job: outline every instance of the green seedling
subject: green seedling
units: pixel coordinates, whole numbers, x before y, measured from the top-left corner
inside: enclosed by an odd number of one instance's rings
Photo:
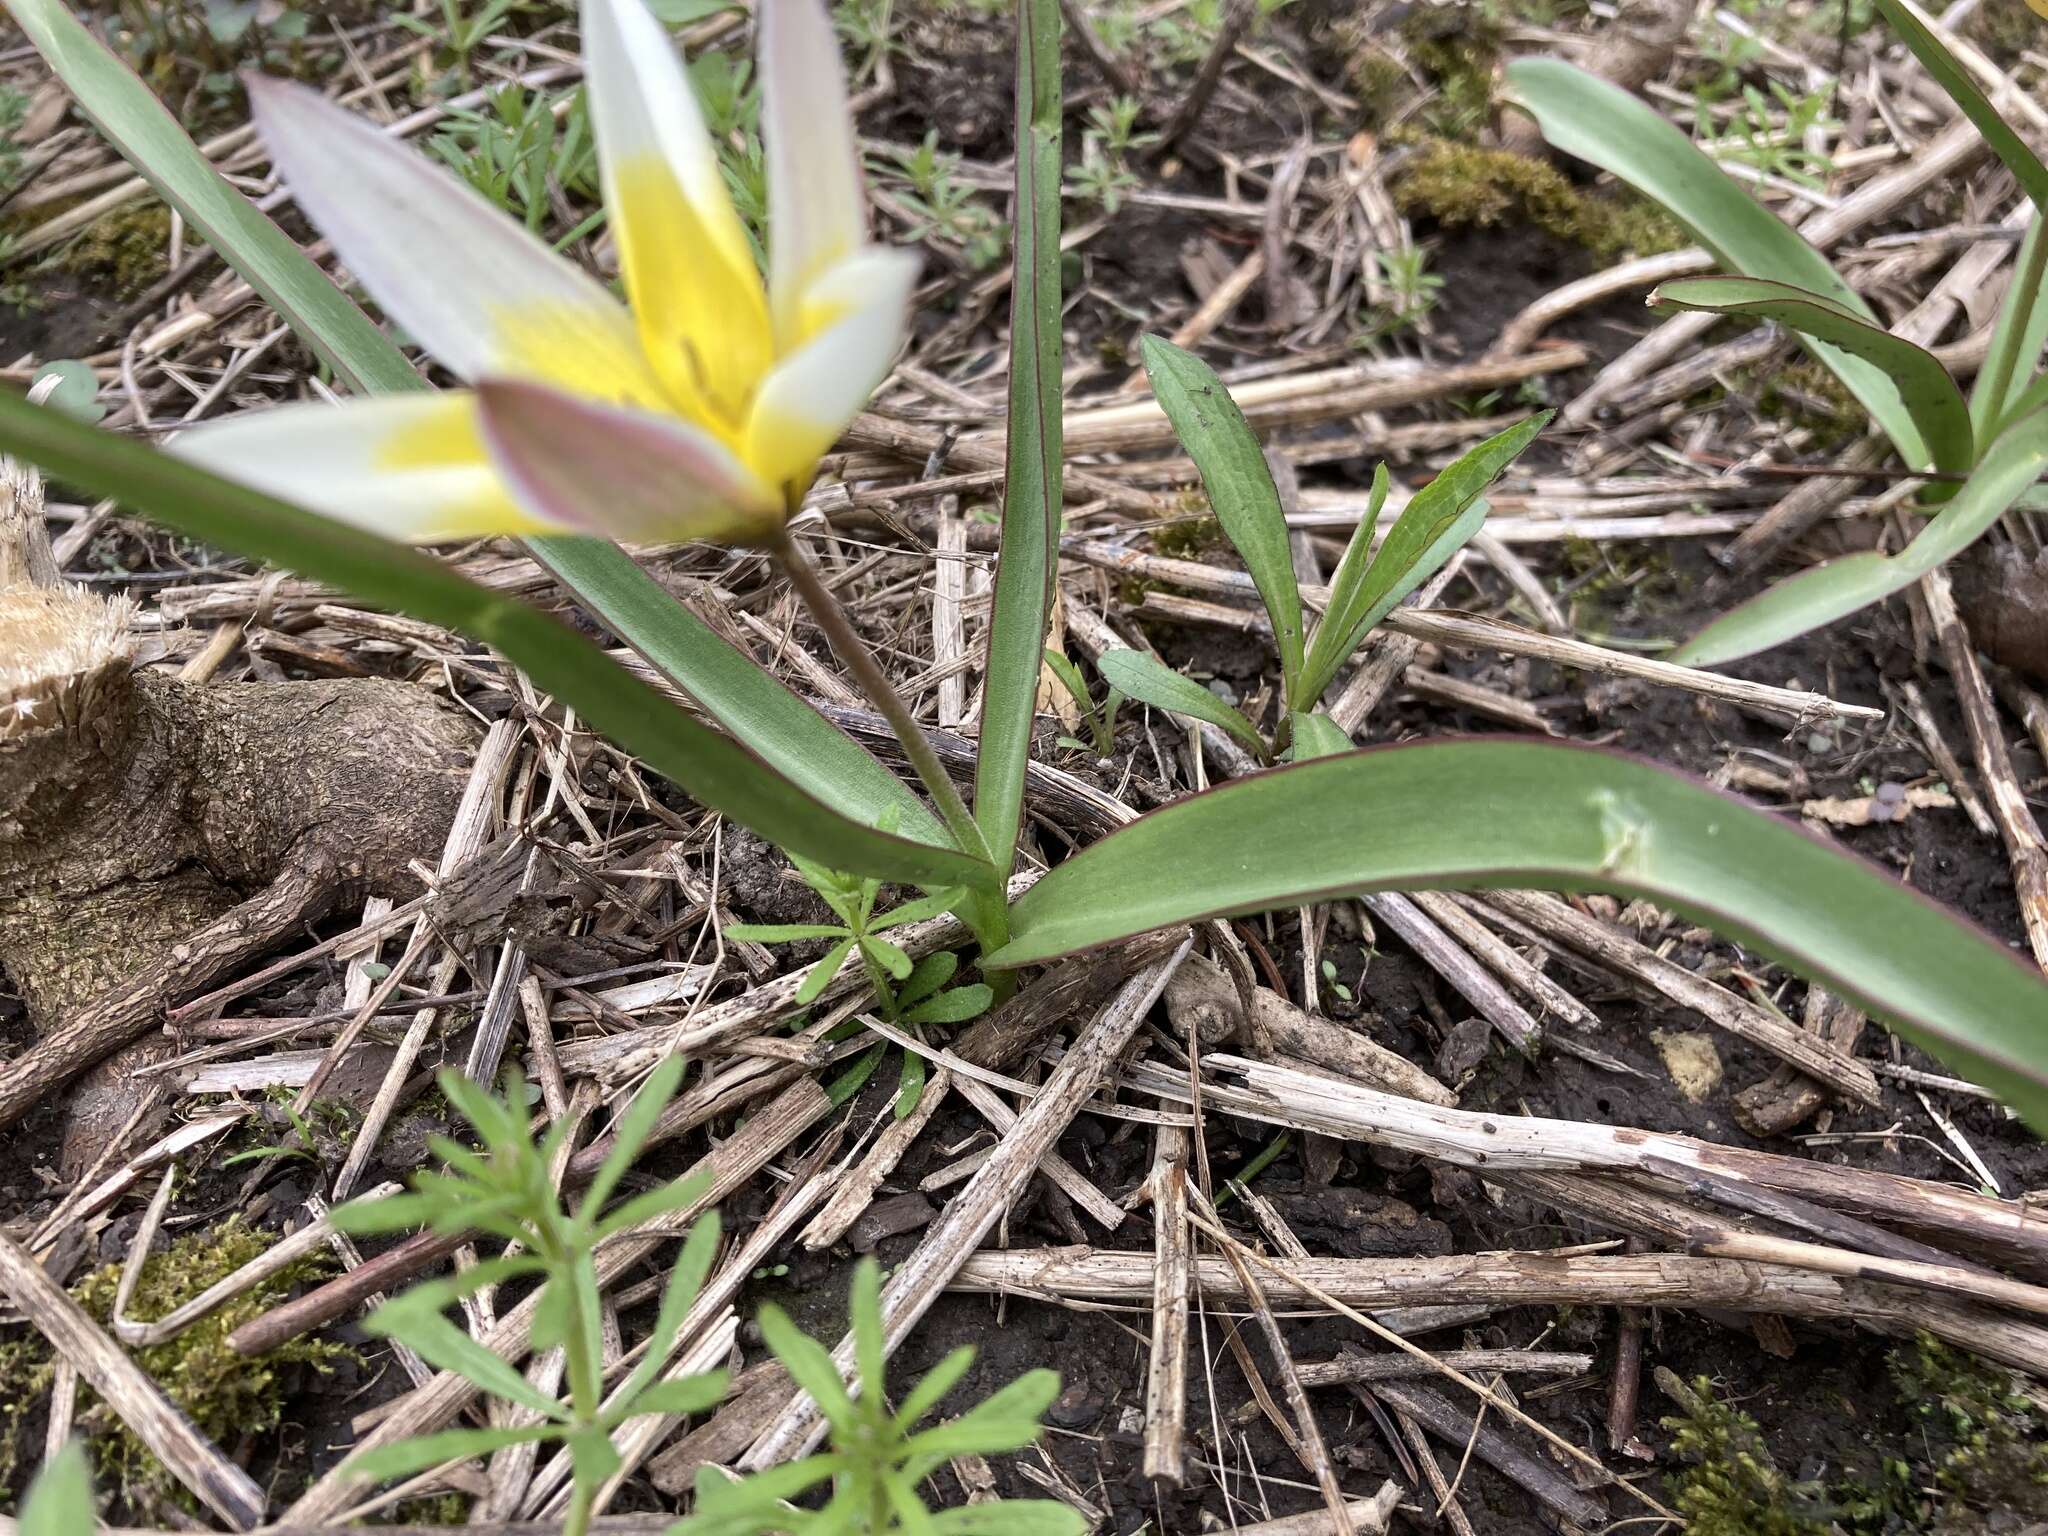
[[[717,1251],[719,1226],[714,1212],[694,1223],[672,1268],[645,1351],[623,1382],[607,1393],[595,1255],[602,1245],[643,1224],[698,1202],[704,1180],[673,1180],[605,1209],[681,1080],[683,1060],[669,1056],[615,1121],[612,1150],[573,1206],[557,1190],[556,1167],[572,1125],[564,1118],[537,1140],[524,1106],[494,1098],[456,1071],[442,1071],[438,1086],[481,1138],[478,1149],[440,1136],[430,1143],[444,1170],[416,1174],[409,1192],[337,1208],[336,1227],[356,1235],[426,1228],[443,1234],[480,1232],[505,1239],[506,1250],[450,1277],[421,1284],[380,1306],[365,1322],[366,1331],[404,1343],[435,1368],[455,1373],[492,1396],[525,1411],[531,1422],[443,1431],[383,1447],[360,1457],[363,1475],[387,1480],[520,1443],[560,1443],[571,1455],[572,1487],[564,1536],[585,1536],[599,1489],[622,1465],[612,1436],[636,1416],[700,1413],[724,1397],[727,1372],[664,1376],[662,1371]],[[444,1315],[446,1309],[481,1290],[513,1281],[539,1282],[528,1346],[536,1353],[560,1346],[565,1357],[566,1397],[556,1399]]]
[[[1089,734],[1086,742],[1071,736],[1060,736],[1059,744],[1077,750],[1090,752],[1100,760],[1114,755],[1116,720],[1125,697],[1115,687],[1108,688],[1100,702],[1094,698],[1078,666],[1070,658],[1048,647],[1044,653],[1044,661],[1074,701],[1080,712],[1080,724]]]
[[[1059,1377],[1049,1369],[1027,1372],[959,1416],[920,1430],[919,1426],[967,1373],[977,1353],[972,1345],[955,1349],[910,1389],[893,1412],[888,1400],[880,1270],[869,1258],[857,1268],[851,1297],[858,1391],[849,1393],[830,1354],[770,1303],[758,1317],[764,1339],[798,1386],[813,1397],[830,1426],[830,1446],[824,1453],[735,1482],[720,1469],[706,1467],[697,1476],[695,1513],[670,1530],[670,1536],[760,1536],[771,1532],[799,1536],[1080,1536],[1087,1524],[1070,1506],[1051,1500],[1009,1500],[936,1511],[927,1508],[920,1487],[935,1470],[957,1456],[1007,1454],[1033,1444],[1040,1432],[1040,1419],[1059,1391]],[[829,1499],[817,1510],[798,1509],[788,1501],[829,1484]]]

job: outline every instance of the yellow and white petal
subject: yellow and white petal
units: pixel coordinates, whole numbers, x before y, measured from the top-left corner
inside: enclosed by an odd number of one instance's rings
[[[613,539],[641,542],[700,539],[744,543],[763,542],[780,528],[785,513],[780,499],[709,432],[673,417],[606,405],[527,381],[484,381],[478,389],[482,438],[505,483],[536,518]]]
[[[422,544],[487,535],[563,532],[526,512],[511,496],[486,455],[477,430],[475,395],[453,391],[379,397],[340,405],[304,404],[253,412],[181,432],[170,446],[175,455],[283,500],[392,539]]]
[[[867,238],[866,204],[857,142],[847,101],[840,52],[833,25],[820,0],[758,0],[759,58],[763,97],[762,128],[769,196],[770,300],[779,351],[790,352],[815,333],[803,324],[802,297],[822,276],[854,254]]]
[[[818,462],[889,371],[904,337],[910,295],[917,277],[918,259],[909,251],[867,246],[826,274],[803,296],[800,307],[813,338],[779,363],[759,389],[747,427],[745,454],[748,465],[766,482],[801,492],[808,484]]]
[[[545,376],[570,387],[656,403],[661,397],[642,357],[631,317],[602,284],[553,251],[426,156],[304,86],[251,75],[248,85],[255,120],[293,197],[377,303],[432,355],[466,380],[488,375]]]
[[[773,357],[765,291],[743,226],[732,204],[710,139],[672,41],[641,0],[584,0],[582,14],[587,99],[599,150],[612,231],[647,359],[686,413],[734,436],[753,387]]]

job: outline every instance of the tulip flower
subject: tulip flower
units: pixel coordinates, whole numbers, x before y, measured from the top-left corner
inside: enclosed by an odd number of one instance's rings
[[[637,541],[702,538],[772,546],[839,433],[886,374],[902,336],[917,263],[910,253],[869,244],[859,162],[834,33],[819,0],[760,0],[759,56],[770,217],[768,273],[763,281],[672,41],[640,0],[583,0],[586,89],[628,304],[426,157],[300,85],[252,78],[254,118],[294,198],[382,310],[468,388],[264,411],[184,433],[175,449],[229,477],[390,537],[420,543],[489,534],[580,533]]]

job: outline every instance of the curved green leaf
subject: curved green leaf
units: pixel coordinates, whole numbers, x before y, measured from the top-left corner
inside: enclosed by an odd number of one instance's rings
[[[1952,500],[1895,556],[1867,552],[1824,563],[1784,580],[1706,626],[1671,657],[1684,665],[1712,666],[1765,649],[1846,616],[1902,590],[1967,548],[2048,471],[2048,408],[2020,419],[1999,436]]]
[[[56,1456],[49,1458],[33,1479],[19,1513],[18,1536],[88,1536],[98,1528],[89,1467],[83,1444],[69,1438]]]
[[[913,841],[949,848],[953,844],[939,821],[901,779],[772,674],[724,640],[617,546],[592,538],[538,537],[525,540],[528,549],[624,642],[697,703],[705,713],[794,784],[855,819],[876,826],[891,807],[898,816],[896,831]]]
[[[1251,575],[1272,623],[1285,688],[1291,694],[1303,666],[1303,615],[1284,513],[1272,475],[1250,425],[1214,371],[1193,354],[1149,333],[1140,340],[1143,361],[1158,402],[1200,474],[1211,510]]]
[[[1175,671],[1153,656],[1133,649],[1104,652],[1097,660],[1097,669],[1107,683],[1131,698],[1147,705],[1219,726],[1262,760],[1266,755],[1266,744],[1257,729],[1244,715],[1203,686]]]
[[[1349,550],[1316,635],[1307,667],[1290,702],[1299,710],[1312,706],[1374,625],[1451,558],[1481,526],[1488,512],[1481,493],[1519,456],[1555,413],[1542,410],[1473,446],[1412,496],[1361,578],[1343,580],[1351,563]],[[1381,498],[1376,475],[1374,502]]]
[[[448,1461],[483,1456],[507,1446],[558,1438],[562,1432],[557,1425],[545,1423],[514,1428],[490,1429],[454,1429],[412,1438],[366,1452],[354,1461],[354,1471],[366,1481],[379,1482],[403,1477]]]
[[[2038,210],[2048,209],[2048,168],[1987,99],[1965,67],[1921,20],[1916,8],[1898,0],[1877,0],[1878,8],[1920,62],[1982,136]]]
[[[933,1513],[933,1528],[941,1536],[1080,1536],[1090,1528],[1087,1521],[1073,1507],[1053,1499],[1018,1500],[1006,1499],[985,1504],[964,1506]]]
[[[202,540],[324,580],[390,608],[466,633],[496,648],[546,691],[573,703],[586,721],[705,803],[787,848],[835,867],[918,884],[988,886],[990,866],[954,851],[905,840],[857,823],[791,783],[740,744],[689,717],[565,625],[538,610],[467,580],[425,554],[312,514],[130,440],[86,426],[14,395],[0,395],[0,447],[93,494],[108,497]]]
[[[2048,1129],[2048,981],[1986,935],[1872,866],[1687,777],[1626,756],[1568,744],[1466,740],[1374,749],[1278,769],[1206,792],[1142,817],[1051,870],[1013,906],[1012,942],[983,964],[1019,966],[1195,918],[1253,912],[1381,889],[1521,888],[1615,891],[1670,907],[1821,982],[2002,1096],[2038,1129]]]
[[[1707,276],[1675,279],[1660,285],[1648,298],[1654,309],[1699,311],[1771,320],[1824,341],[1883,370],[1893,380],[1905,409],[1912,415],[1938,469],[1951,473],[1967,473],[1975,457],[1970,411],[1953,379],[1932,353],[1866,319],[1828,297],[1764,278]]]
[[[1006,475],[1000,547],[984,668],[984,694],[975,781],[975,817],[1002,880],[1012,869],[1020,829],[1040,670],[1057,573],[1057,549],[1063,513],[1063,421],[1061,307],[1060,195],[1063,98],[1060,65],[1060,16],[1054,0],[1027,0],[1017,8],[1013,265]]]
[[[1820,253],[1751,196],[1657,111],[1614,84],[1556,59],[1524,58],[1508,64],[1505,74],[1512,96],[1534,115],[1545,138],[1554,146],[1609,172],[1663,206],[1732,272],[1785,282],[1836,301],[1853,313],[1874,321],[1876,317]],[[1890,379],[1878,368],[1814,337],[1803,339],[1809,351],[1841,380],[1889,436],[1903,459],[1918,467],[1929,463],[1926,446]]]

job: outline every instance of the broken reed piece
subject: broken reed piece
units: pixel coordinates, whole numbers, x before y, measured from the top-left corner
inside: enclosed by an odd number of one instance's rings
[[[1911,1337],[1919,1330],[2015,1369],[2033,1372],[2048,1358],[2048,1328],[1937,1294],[1771,1263],[1675,1254],[1567,1254],[1529,1251],[1411,1258],[1261,1260],[1274,1305],[1312,1313],[1328,1311],[1328,1299],[1369,1313],[1416,1304],[1478,1303],[1498,1309],[1521,1306],[1665,1306],[1856,1322],[1891,1337]],[[1153,1261],[1149,1254],[1072,1248],[985,1250],[974,1255],[954,1276],[949,1288],[968,1294],[1008,1294],[1048,1302],[1146,1302],[1153,1292]],[[1195,1259],[1192,1280],[1210,1305],[1244,1306],[1248,1301],[1232,1267],[1220,1256]]]
[[[1791,1196],[1877,1224],[1906,1230],[1972,1254],[1994,1256],[2003,1267],[2048,1281],[2048,1227],[2027,1206],[1928,1181],[1637,1129],[1538,1117],[1472,1112],[1433,1106],[1275,1064],[1214,1053],[1203,1062],[1209,1070],[1245,1085],[1208,1081],[1201,1088],[1206,1107],[1266,1123],[1392,1147],[1481,1171],[1632,1172],[1668,1179],[1699,1171],[1726,1182]],[[1139,1062],[1125,1072],[1124,1087],[1182,1104],[1190,1097],[1184,1074]]]

